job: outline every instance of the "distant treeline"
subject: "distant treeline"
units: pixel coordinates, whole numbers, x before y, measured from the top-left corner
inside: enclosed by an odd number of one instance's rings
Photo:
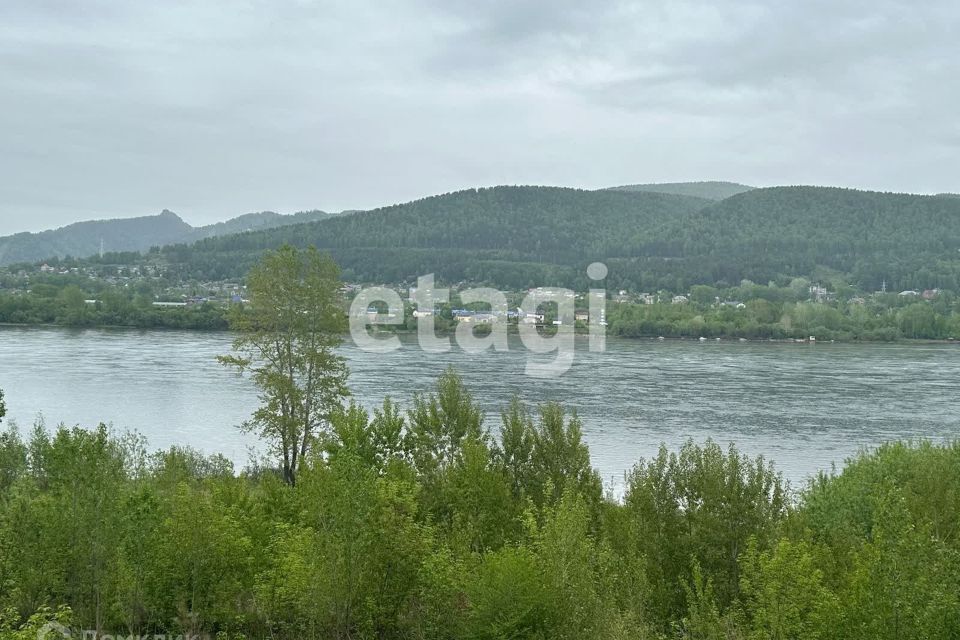
[[[721,289],[700,285],[692,287],[688,303],[641,304],[609,300],[607,304],[608,335],[624,337],[659,337],[775,339],[806,338],[812,335],[819,339],[847,341],[893,341],[903,339],[960,339],[960,298],[950,292],[939,292],[932,301],[918,300],[916,296],[878,295],[850,303],[850,298],[821,303],[807,301],[809,281],[797,280],[791,286],[779,288],[745,283],[737,287]],[[77,327],[122,326],[145,328],[227,329],[226,308],[221,304],[206,303],[183,307],[154,307],[153,287],[143,283],[130,287],[109,286],[78,276],[49,276],[34,285],[29,293],[0,292],[0,323],[33,325],[48,324]],[[456,327],[451,303],[437,309],[436,329],[448,332]],[[402,327],[411,331],[417,324],[409,306]],[[451,302],[457,304],[459,299],[454,292]]]
[[[904,638],[955,639],[960,631],[960,445],[890,444],[851,460],[839,475],[820,476],[793,494],[769,462],[707,441],[640,461],[627,475],[622,500],[605,496],[575,417],[554,403],[531,409],[516,401],[505,408],[495,437],[477,404],[455,375],[442,376],[435,393],[414,399],[407,413],[388,401],[371,414],[354,405],[339,411],[293,487],[270,468],[253,467],[237,475],[228,461],[180,447],[149,455],[142,440],[97,429],[37,429],[25,436],[8,429],[0,441],[0,639],[35,639],[39,628],[51,622],[118,635],[207,634],[217,638],[496,639],[758,639],[762,638],[900,640]]]
[[[74,327],[121,327],[222,330],[228,328],[224,306],[207,303],[184,307],[158,307],[153,305],[153,295],[131,292],[118,287],[98,288],[94,291],[86,290],[75,284],[58,285],[41,284],[33,287],[30,293],[0,292],[0,323],[9,324],[40,325],[50,324]]]
[[[742,307],[692,304],[612,305],[609,315],[609,334],[625,337],[680,337],[695,338],[798,339],[813,336],[819,339],[847,341],[893,341],[901,339],[925,339],[929,340],[960,339],[960,312],[940,309],[926,302],[914,302],[898,308],[863,304],[827,304],[810,302],[776,303],[761,299],[745,302]]]

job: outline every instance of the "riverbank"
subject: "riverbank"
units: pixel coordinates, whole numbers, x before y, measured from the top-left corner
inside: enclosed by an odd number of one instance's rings
[[[799,343],[822,344],[960,344],[960,340],[953,338],[937,339],[900,337],[892,339],[869,339],[859,338],[837,339],[781,338],[703,337],[642,335],[616,335],[608,332],[606,337],[634,341],[689,342],[710,343],[714,342],[737,343],[764,343],[787,344]],[[229,331],[228,326],[178,326],[174,324],[147,325],[125,324],[91,324],[79,325],[52,323],[24,323],[0,322],[0,327],[22,328],[89,329],[128,330],[145,331],[184,331],[217,332]],[[373,336],[380,335],[417,336],[417,330],[404,328],[399,329],[370,327],[369,331]],[[455,338],[456,333],[455,329],[436,330],[435,336]],[[520,335],[517,324],[510,324],[507,329],[510,336]],[[574,331],[575,335],[582,336],[590,335],[587,327],[577,327]],[[344,334],[344,339],[348,339],[350,334]]]

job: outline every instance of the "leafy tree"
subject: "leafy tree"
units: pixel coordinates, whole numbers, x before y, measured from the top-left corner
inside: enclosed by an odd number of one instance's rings
[[[437,495],[443,504],[434,503],[432,507],[441,522],[449,526],[450,543],[456,548],[468,549],[477,553],[499,548],[513,537],[518,524],[518,513],[511,495],[509,481],[502,468],[496,465],[487,442],[471,438],[463,443],[461,454],[452,465],[444,470]]]
[[[748,625],[751,638],[777,640],[813,640],[833,637],[839,621],[840,603],[835,594],[826,586],[823,569],[819,568],[817,554],[806,541],[793,542],[782,539],[771,549],[762,552],[753,543],[745,555],[741,580],[741,594],[750,618]]]
[[[404,637],[405,625],[403,613],[411,594],[418,586],[418,571],[428,551],[429,533],[416,519],[417,512],[414,486],[407,482],[380,477],[358,458],[346,451],[327,464],[316,456],[304,467],[297,489],[300,512],[298,521],[278,527],[271,542],[271,565],[258,581],[259,600],[267,607],[273,626],[287,637],[313,638]]]
[[[554,508],[549,508],[544,525],[535,531],[533,537],[542,581],[549,596],[545,609],[551,623],[546,637],[572,639],[599,636],[604,626],[602,597],[597,578],[599,555],[595,540],[590,534],[591,516],[589,508],[585,501],[573,491],[568,491]]]
[[[582,425],[575,413],[566,422],[564,409],[559,403],[547,403],[540,408],[540,422],[533,435],[533,449],[531,453],[531,463],[538,487],[532,487],[535,501],[541,505],[556,505],[567,491],[585,501],[594,514],[601,499],[602,484],[598,474],[591,466],[588,447],[582,442]]]
[[[466,586],[466,595],[470,605],[466,618],[464,636],[478,638],[493,638],[550,637],[548,614],[549,602],[552,595],[539,569],[536,553],[527,546],[504,548],[485,556]]]
[[[638,554],[646,558],[647,579],[651,587],[647,609],[659,615],[664,626],[671,617],[679,617],[685,599],[684,586],[691,581],[691,560],[710,578],[721,612],[738,597],[740,582],[740,559],[752,538],[762,549],[773,543],[788,506],[780,476],[761,458],[751,460],[731,447],[726,453],[709,439],[702,448],[689,441],[676,453],[669,453],[663,446],[656,458],[639,463],[629,476],[625,505],[636,523],[631,532]]]
[[[679,625],[682,630],[682,637],[694,640],[723,640],[729,637],[736,637],[735,623],[730,616],[724,616],[719,605],[713,582],[710,576],[704,574],[698,562],[693,561],[690,580],[682,584],[687,604],[685,615],[680,619]]]
[[[408,414],[409,429],[407,433],[407,445],[413,451],[414,461],[419,472],[429,478],[461,457],[464,443],[471,440],[487,440],[489,436],[483,425],[483,412],[457,373],[451,368],[442,374],[436,384],[436,393],[425,396],[417,395]]]
[[[927,638],[956,638],[960,632],[960,554],[932,535],[928,524],[916,522],[899,491],[892,490],[880,499],[879,518],[872,537],[856,553],[847,584],[841,591],[841,598],[847,604],[841,628],[845,637],[866,639]]]
[[[148,600],[160,622],[184,633],[197,634],[212,628],[227,626],[243,613],[251,596],[252,577],[250,563],[252,554],[251,543],[236,520],[208,491],[181,482],[165,500],[163,521],[150,534],[149,547],[153,552],[149,559]]]
[[[283,477],[288,484],[294,485],[302,461],[315,444],[319,431],[324,428],[348,392],[345,385],[348,372],[343,358],[333,351],[341,339],[346,320],[340,305],[338,268],[329,257],[312,248],[302,251],[285,246],[275,252],[268,253],[250,273],[248,287],[251,301],[249,307],[237,307],[230,319],[232,329],[239,333],[232,346],[239,355],[221,356],[220,361],[241,371],[249,371],[260,391],[262,404],[243,428],[259,433],[279,458]]]
[[[324,448],[332,460],[341,455],[352,455],[372,469],[376,470],[381,475],[408,463],[408,451],[403,437],[406,422],[398,407],[387,397],[381,407],[375,408],[372,421],[367,411],[352,401],[345,409],[337,411],[331,418],[331,433]]]
[[[18,616],[9,611],[0,612],[0,637],[4,640],[56,640],[63,637],[65,631],[69,634],[74,615],[68,606],[60,606],[55,610],[46,605],[41,606],[26,620],[22,624],[18,622]]]
[[[516,394],[501,414],[500,444],[494,448],[494,455],[507,474],[511,484],[511,490],[515,499],[521,501],[526,498],[536,482],[532,459],[535,442],[535,428],[531,414]]]
[[[915,303],[899,311],[898,318],[900,329],[904,336],[911,338],[932,338],[937,337],[941,334],[939,325],[943,321],[937,315],[929,304],[921,303]]]

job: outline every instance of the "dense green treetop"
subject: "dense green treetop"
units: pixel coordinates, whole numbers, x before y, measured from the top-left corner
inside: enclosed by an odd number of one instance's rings
[[[274,252],[268,252],[252,271],[248,279],[250,303],[233,305],[230,315],[230,327],[235,333],[232,354],[218,357],[220,363],[248,373],[260,392],[261,405],[243,428],[259,433],[281,461],[284,480],[292,485],[306,457],[315,445],[318,433],[347,394],[346,383],[348,372],[343,356],[335,353],[347,324],[340,295],[339,270],[330,258],[311,247],[303,252],[287,245]]]

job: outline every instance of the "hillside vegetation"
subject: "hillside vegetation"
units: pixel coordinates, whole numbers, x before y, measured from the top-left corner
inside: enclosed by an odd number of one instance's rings
[[[607,255],[627,255],[637,250],[646,234],[660,235],[673,219],[685,219],[709,204],[709,200],[653,193],[596,192],[554,187],[497,187],[456,192],[310,224],[241,235],[212,238],[190,246],[166,247],[161,253],[166,262],[184,267],[184,275],[201,278],[236,277],[245,273],[263,251],[287,243],[297,246],[315,245],[332,253],[349,280],[397,282],[432,272],[447,280],[487,281],[505,287],[524,287],[547,282],[569,282],[582,275],[586,264]]]
[[[287,243],[301,247],[312,244],[331,253],[349,281],[396,283],[411,282],[420,275],[434,272],[441,281],[480,283],[512,289],[549,285],[588,287],[585,269],[590,262],[603,261],[609,266],[607,289],[685,292],[698,283],[723,289],[740,285],[743,280],[783,287],[799,276],[815,282],[844,283],[863,291],[913,289],[960,290],[960,199],[803,186],[754,189],[720,200],[645,191],[590,191],[551,187],[506,186],[461,191],[347,215],[332,215],[315,212],[286,217],[261,214],[195,230],[172,214],[109,223],[117,237],[134,245],[133,252],[89,259],[88,264],[130,265],[147,263],[182,281],[240,279],[264,251]],[[71,228],[70,246],[86,243],[93,254],[99,247],[100,223],[85,223],[34,238],[54,240]],[[15,259],[1,239],[0,254],[7,263]],[[150,246],[167,244],[142,256],[148,238]],[[58,245],[58,253],[68,253],[69,246]]]
[[[240,277],[265,249],[289,243],[299,246],[313,244],[332,253],[349,280],[400,282],[431,271],[449,281],[487,282],[504,288],[554,284],[586,286],[585,265],[602,260],[610,267],[608,288],[683,291],[696,284],[732,286],[745,279],[764,284],[773,281],[786,285],[794,276],[815,279],[839,277],[864,290],[877,290],[885,280],[890,288],[937,288],[960,291],[960,199],[813,187],[781,187],[751,190],[715,203],[701,198],[647,192],[591,191],[545,187],[498,187],[458,192],[309,224],[208,239],[195,244],[167,247],[150,259],[173,265],[188,277]]]

